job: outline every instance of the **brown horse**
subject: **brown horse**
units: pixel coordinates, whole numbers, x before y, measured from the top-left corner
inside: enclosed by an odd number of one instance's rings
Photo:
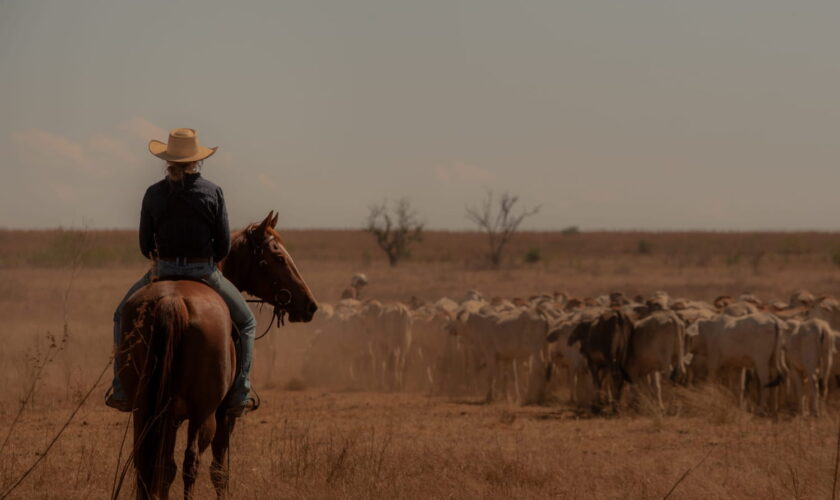
[[[189,499],[197,475],[200,455],[212,443],[213,458],[211,477],[219,499],[227,495],[228,473],[225,462],[235,418],[227,415],[222,403],[233,382],[236,368],[233,328],[228,309],[221,297],[210,287],[198,281],[181,280],[177,281],[156,281],[139,290],[126,303],[122,320],[124,336],[117,360],[121,367],[120,378],[133,403],[134,427],[134,463],[136,471],[138,498],[166,498],[177,469],[173,456],[177,429],[184,420],[188,420],[188,435],[183,467],[185,497]],[[272,211],[263,221],[233,235],[229,254],[219,265],[222,272],[238,289],[250,293],[275,307],[275,312],[281,320],[287,313],[291,322],[309,322],[318,308],[314,297],[302,278],[276,230],[277,217]]]

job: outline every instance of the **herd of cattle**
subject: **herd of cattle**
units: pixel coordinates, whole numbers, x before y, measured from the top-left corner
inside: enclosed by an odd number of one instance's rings
[[[459,302],[445,297],[431,304],[412,299],[411,305],[345,299],[333,305],[323,304],[313,324],[314,331],[303,368],[304,381],[312,385],[339,385],[378,390],[422,390],[434,394],[470,394],[492,400],[503,396],[523,404],[541,403],[549,387],[564,381],[571,401],[599,410],[608,405],[618,412],[623,387],[627,384],[652,394],[663,409],[662,378],[681,384],[698,384],[708,380],[730,386],[742,405],[773,413],[785,402],[805,414],[818,414],[833,382],[839,380],[840,302],[831,297],[816,297],[806,291],[795,292],[788,302],[764,303],[749,293],[735,299],[724,295],[712,302],[670,298],[666,292],[656,292],[652,297],[628,299],[621,292],[582,301],[559,293],[522,299],[486,298],[472,290]]]

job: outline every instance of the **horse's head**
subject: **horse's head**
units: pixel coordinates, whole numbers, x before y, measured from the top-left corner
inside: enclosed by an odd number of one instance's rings
[[[276,310],[286,312],[291,322],[309,322],[318,308],[315,298],[302,277],[275,227],[279,216],[272,211],[261,223],[253,223],[233,236],[230,253],[223,263],[223,272],[239,289],[247,292],[274,306]]]

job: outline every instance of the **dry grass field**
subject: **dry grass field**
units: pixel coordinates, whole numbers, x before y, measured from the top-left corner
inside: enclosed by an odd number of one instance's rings
[[[619,417],[595,417],[566,404],[561,388],[548,406],[519,407],[502,402],[482,405],[469,398],[430,397],[417,393],[375,393],[302,386],[296,382],[312,327],[289,325],[258,342],[253,379],[265,406],[237,424],[232,451],[232,491],[235,498],[662,498],[686,471],[694,467],[673,493],[671,498],[830,498],[834,477],[840,400],[833,401],[822,417],[805,419],[783,412],[777,417],[759,417],[739,409],[729,391],[708,386],[697,389],[669,388],[667,411],[661,412],[644,397]],[[502,271],[490,271],[481,266],[482,238],[478,234],[433,232],[414,251],[413,258],[392,269],[367,235],[359,231],[288,231],[284,238],[318,300],[334,302],[354,272],[364,271],[370,280],[367,296],[393,300],[459,298],[472,287],[490,296],[523,296],[560,290],[582,297],[618,290],[632,296],[665,289],[673,296],[710,300],[719,295],[752,292],[764,299],[785,299],[797,288],[840,297],[840,233],[523,233],[511,246]],[[111,351],[111,315],[121,295],[144,270],[132,232],[0,231],[0,439],[4,439],[33,380],[36,388],[0,456],[0,494],[37,458],[105,366]],[[9,498],[104,498],[110,494],[127,417],[102,405],[103,380],[43,461]],[[199,498],[212,496],[205,455],[199,484]],[[78,247],[86,250],[69,289],[72,257]],[[523,257],[537,248],[540,260],[529,264]],[[46,357],[53,357],[41,374],[36,370]],[[258,315],[264,326],[268,312]],[[50,334],[59,341],[51,348]]]

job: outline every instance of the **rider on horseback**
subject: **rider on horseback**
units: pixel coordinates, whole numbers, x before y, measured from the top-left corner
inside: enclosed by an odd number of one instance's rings
[[[250,395],[249,371],[251,366],[256,319],[240,292],[220,271],[217,264],[228,254],[230,247],[230,235],[226,208],[221,188],[200,176],[199,171],[203,161],[217,150],[199,145],[195,129],[172,129],[167,144],[152,139],[148,146],[151,153],[167,162],[167,177],[147,188],[142,204],[139,234],[141,252],[146,258],[153,259],[152,268],[131,287],[114,312],[114,345],[118,350],[122,342],[121,316],[124,304],[137,290],[150,283],[154,277],[180,277],[202,279],[222,297],[240,334],[237,352],[237,360],[240,370],[225,401],[229,414],[238,416],[256,408],[256,402]],[[115,375],[111,389],[106,397],[106,405],[122,411],[131,411],[132,405],[122,387],[119,377],[120,365],[115,361]]]

